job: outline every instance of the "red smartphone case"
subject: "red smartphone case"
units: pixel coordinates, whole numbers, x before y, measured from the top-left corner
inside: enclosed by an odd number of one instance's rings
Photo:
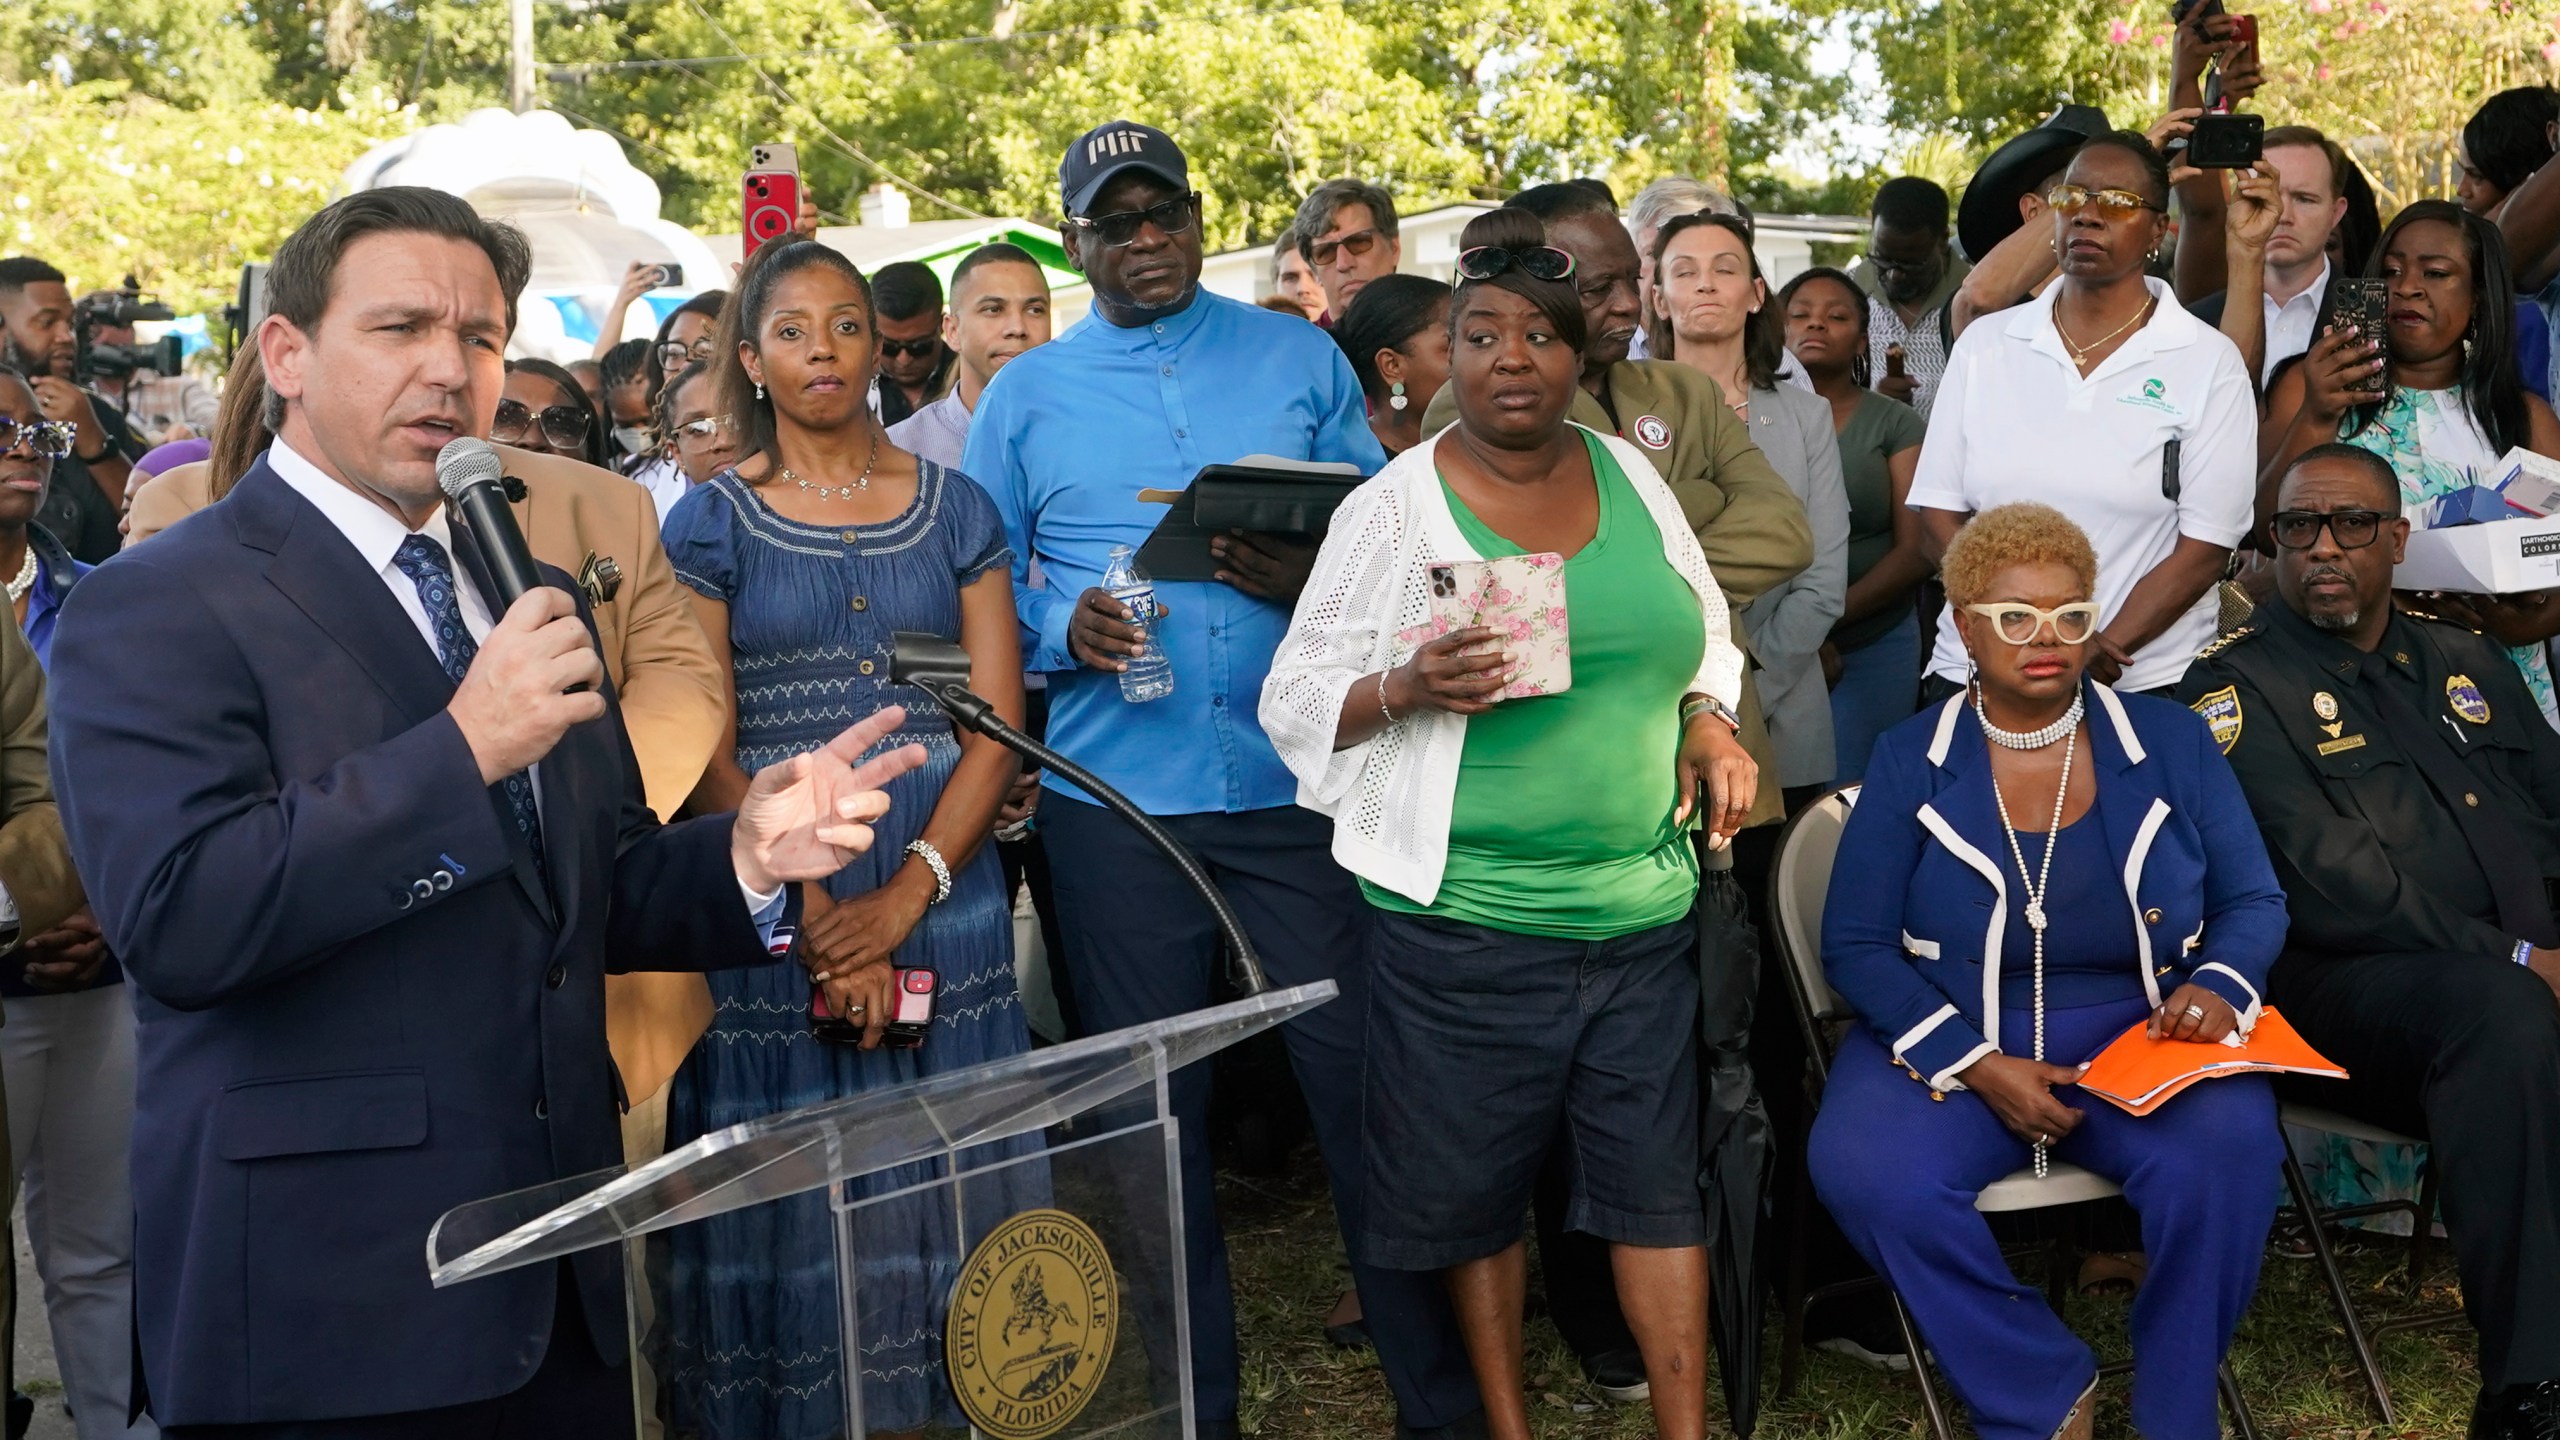
[[[742,258],[751,257],[762,244],[786,237],[797,222],[800,203],[800,176],[788,171],[752,171],[745,174],[742,183]]]

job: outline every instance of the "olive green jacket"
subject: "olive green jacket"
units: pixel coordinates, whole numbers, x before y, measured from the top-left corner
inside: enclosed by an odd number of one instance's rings
[[[73,869],[49,780],[43,676],[32,649],[15,622],[0,625],[0,695],[0,880],[19,911],[19,936],[32,936],[54,928],[86,902]]]
[[[1607,370],[1608,406],[1585,390],[1578,391],[1567,419],[1627,439],[1647,455],[1679,501],[1728,605],[1733,641],[1749,652],[1740,617],[1746,604],[1807,568],[1814,556],[1811,526],[1801,503],[1749,436],[1747,424],[1726,404],[1716,383],[1691,367],[1667,361],[1621,361]],[[1747,826],[1783,819],[1778,768],[1750,672],[1746,666],[1739,737],[1760,768],[1761,784]],[[1422,433],[1433,436],[1457,419],[1453,388],[1445,386],[1426,411]]]

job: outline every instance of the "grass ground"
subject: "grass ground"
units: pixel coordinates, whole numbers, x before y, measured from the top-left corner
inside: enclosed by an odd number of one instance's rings
[[[1242,1421],[1246,1434],[1281,1440],[1379,1440],[1393,1435],[1393,1410],[1371,1354],[1336,1350],[1323,1339],[1320,1320],[1348,1279],[1314,1152],[1302,1147],[1285,1176],[1269,1182],[1221,1178],[1245,1363]],[[2425,1440],[2463,1435],[2477,1386],[2470,1331],[2460,1324],[2393,1336],[2381,1351],[2401,1422],[2383,1428],[2364,1392],[2311,1261],[2270,1251],[2256,1300],[2232,1357],[2261,1434],[2269,1440]],[[1776,1340],[1772,1329],[1759,1435],[1767,1440],[1859,1440],[1927,1435],[1920,1402],[1910,1378],[1879,1375],[1827,1354],[1812,1354],[1796,1394],[1774,1400]],[[1644,1407],[1618,1408],[1600,1402],[1550,1324],[1533,1315],[1526,1356],[1533,1424],[1540,1440],[1642,1440],[1653,1433]],[[2420,1301],[2411,1302],[2402,1279],[2400,1242],[2385,1238],[2353,1249],[2344,1262],[2369,1318],[2455,1304],[2449,1263],[2435,1267]],[[2127,1355],[2123,1300],[2074,1300],[2066,1317],[2107,1360]],[[2099,1437],[2130,1436],[2124,1382],[2102,1386]],[[1720,1398],[1711,1404],[1714,1435],[1729,1435]]]

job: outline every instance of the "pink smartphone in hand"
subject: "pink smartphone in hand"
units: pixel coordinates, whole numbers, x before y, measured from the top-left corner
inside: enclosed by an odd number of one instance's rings
[[[1518,655],[1517,673],[1499,694],[1506,700],[1562,693],[1571,688],[1572,678],[1563,557],[1553,551],[1485,560],[1427,561],[1424,568],[1430,591],[1431,621],[1406,640],[1418,644],[1459,629],[1482,626],[1501,633],[1504,646]]]

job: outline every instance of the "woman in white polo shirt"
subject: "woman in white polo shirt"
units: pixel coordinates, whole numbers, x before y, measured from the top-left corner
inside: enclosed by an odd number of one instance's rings
[[[1966,328],[1948,359],[1909,500],[1934,558],[1971,515],[2004,503],[2031,499],[2059,508],[2088,534],[2098,553],[2101,623],[2089,672],[2120,690],[2165,690],[2178,682],[2194,653],[2217,634],[2213,588],[2253,518],[2256,430],[2254,387],[2239,352],[2228,339],[2191,316],[2145,268],[2167,233],[2167,197],[2174,177],[2157,150],[2140,134],[2114,131],[2089,140],[2047,198],[2063,279],[2039,297]],[[1929,674],[1932,691],[1942,697],[1964,682],[1968,668],[1950,616],[1942,616]]]

